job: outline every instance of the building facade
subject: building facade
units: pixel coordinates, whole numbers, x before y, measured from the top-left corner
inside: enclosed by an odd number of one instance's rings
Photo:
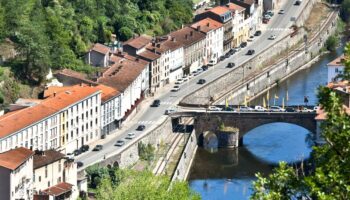
[[[246,21],[245,16],[245,8],[236,4],[232,3],[230,3],[226,5],[230,10],[232,13],[232,22],[233,30],[232,28],[233,34],[232,47],[238,47],[242,42],[246,42],[249,37],[249,29],[250,31],[249,23]]]
[[[33,179],[32,181],[33,173],[33,158],[34,152],[25,148],[21,147],[19,148],[13,149],[6,152],[0,153],[0,199],[7,200],[16,200],[20,199],[31,200],[33,199]]]
[[[89,50],[89,51],[85,57],[85,62],[90,65],[98,67],[107,67],[109,64],[109,59],[111,51],[110,48],[104,45],[97,43]]]
[[[342,75],[344,71],[345,65],[344,63],[345,59],[344,55],[341,55],[341,56],[337,58],[331,62],[327,64],[328,72],[328,77],[327,79],[328,83],[336,81],[340,78],[340,75]]]

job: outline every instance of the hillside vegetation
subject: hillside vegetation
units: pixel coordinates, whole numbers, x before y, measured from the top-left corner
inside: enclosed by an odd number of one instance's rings
[[[23,83],[31,85],[37,85],[43,82],[45,76],[50,68],[55,69],[69,68],[75,70],[89,73],[95,69],[91,67],[84,65],[82,57],[94,42],[108,43],[110,39],[111,33],[116,34],[118,40],[124,41],[136,34],[146,33],[150,35],[162,35],[178,28],[183,24],[189,23],[192,19],[192,0],[18,0],[14,1],[4,0],[0,0],[0,44],[7,38],[14,44],[16,54],[15,58],[1,65],[10,68],[15,78]]]

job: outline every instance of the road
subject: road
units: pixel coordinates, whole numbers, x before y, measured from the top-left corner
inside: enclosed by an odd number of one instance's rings
[[[84,166],[77,170],[82,170],[88,166],[101,161],[106,156],[119,153],[127,146],[130,141],[126,140],[126,144],[122,147],[117,147],[113,145],[117,140],[125,138],[127,134],[131,132],[136,133],[138,138],[146,132],[151,130],[151,125],[154,127],[165,119],[164,113],[169,107],[176,106],[183,97],[203,86],[198,84],[197,83],[199,79],[205,79],[208,83],[214,80],[218,77],[233,69],[226,68],[227,62],[232,62],[236,63],[236,67],[251,59],[253,56],[245,55],[248,49],[254,49],[257,54],[268,49],[269,46],[282,37],[289,33],[289,28],[293,23],[290,19],[299,15],[305,5],[306,5],[307,1],[303,1],[301,6],[294,6],[294,1],[286,1],[285,5],[281,8],[285,10],[284,15],[275,14],[268,25],[262,25],[262,34],[256,38],[253,42],[248,43],[248,46],[237,53],[208,70],[191,79],[182,85],[180,90],[176,92],[169,91],[162,94],[158,98],[161,102],[161,106],[150,108],[143,112],[138,121],[133,120],[129,121],[129,127],[119,131],[123,132],[113,138],[106,141],[101,140],[101,144],[104,145],[103,150],[97,152],[89,151],[77,157],[75,161],[80,161],[84,163]],[[135,131],[135,130],[139,124],[144,124],[147,128],[143,131]],[[267,39],[274,33],[277,37],[275,41],[269,40]]]

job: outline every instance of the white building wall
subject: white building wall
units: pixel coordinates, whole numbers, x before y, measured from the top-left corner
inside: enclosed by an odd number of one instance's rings
[[[42,167],[34,170],[34,191],[37,192],[42,191],[59,183],[64,181],[63,173],[64,167],[64,159],[62,159],[58,161]]]
[[[169,73],[169,81],[171,82],[175,82],[175,81],[183,76],[183,72],[182,68],[184,64],[184,48],[182,47],[170,52],[170,54],[169,59],[170,57],[169,64],[170,65],[169,68],[170,68]]]
[[[10,200],[20,199],[24,199],[29,200],[33,199],[33,179],[32,181],[33,173],[33,157],[29,159],[19,167],[11,173],[10,178],[10,183],[11,196]]]
[[[224,28],[222,27],[211,31],[206,34],[206,54],[208,58],[208,61],[212,60],[216,60],[221,56],[223,55],[223,48],[224,32]]]
[[[328,80],[327,78],[328,83],[333,82],[333,81],[335,78],[336,77],[344,72],[344,66],[330,66],[332,65],[328,66]]]

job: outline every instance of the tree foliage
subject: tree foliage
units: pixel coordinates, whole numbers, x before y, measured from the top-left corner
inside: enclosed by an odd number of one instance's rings
[[[172,200],[176,199],[187,200],[199,200],[200,196],[192,191],[186,182],[175,182],[171,183],[169,178],[165,176],[156,176],[151,173],[153,172],[146,171],[138,172],[140,171],[124,170],[116,170],[116,178],[117,176],[119,181],[117,184],[113,184],[111,180],[106,178],[102,180],[97,189],[97,199],[102,200],[108,200],[112,199],[117,200],[143,200],[147,199],[158,200]]]
[[[139,156],[142,160],[146,160],[149,161],[153,160],[154,156],[155,148],[150,144],[145,144],[141,142],[139,143],[138,144],[138,148]]]
[[[329,200],[345,200],[350,199],[350,121],[350,117],[343,107],[344,99],[339,96],[335,91],[327,87],[320,87],[318,96],[320,104],[327,113],[327,118],[321,126],[322,131],[322,135],[326,142],[325,145],[314,147],[313,156],[314,168],[307,176],[284,163],[282,163],[267,179],[258,174],[258,179],[254,184],[254,193],[251,199],[294,199],[299,198]],[[345,65],[344,80],[350,80],[350,60],[346,59]],[[350,44],[348,44],[345,50],[345,54],[350,57]]]
[[[192,17],[192,0],[186,0],[71,0],[18,0],[14,1],[4,0],[0,0],[0,41],[5,38],[10,38],[15,44],[19,53],[16,59],[16,65],[12,66],[16,75],[21,80],[27,80],[34,83],[41,83],[49,68],[57,69],[68,68],[75,70],[90,71],[82,62],[82,57],[91,45],[96,42],[105,43],[110,42],[111,34],[115,32],[118,40],[124,41],[132,37],[135,33],[139,34],[148,33],[152,35],[165,34],[191,21]]]

